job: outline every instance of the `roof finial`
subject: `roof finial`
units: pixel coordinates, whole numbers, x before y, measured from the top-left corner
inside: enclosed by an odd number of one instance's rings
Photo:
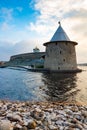
[[[61,22],[60,21],[58,22],[59,26],[61,26]]]

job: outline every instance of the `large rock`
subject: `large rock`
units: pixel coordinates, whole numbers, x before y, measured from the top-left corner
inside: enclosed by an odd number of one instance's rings
[[[2,120],[1,122],[0,120],[0,130],[13,130],[13,128],[10,122],[11,121],[6,120]]]

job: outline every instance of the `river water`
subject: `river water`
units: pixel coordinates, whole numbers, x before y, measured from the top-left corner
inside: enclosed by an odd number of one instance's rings
[[[54,73],[50,74],[45,73],[31,72],[24,70],[15,69],[7,68],[0,68],[0,99],[13,100],[11,101],[18,100],[23,101],[27,100],[32,101],[69,101],[74,101],[83,102],[87,103],[87,66],[78,67],[81,68],[85,71],[83,71],[80,73],[75,73],[71,74],[67,73],[63,74]]]

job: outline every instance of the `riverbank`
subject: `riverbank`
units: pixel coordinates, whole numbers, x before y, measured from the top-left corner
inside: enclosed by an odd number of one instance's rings
[[[87,106],[79,103],[67,103],[49,102],[31,102],[25,101],[27,102],[23,102],[15,101],[17,102],[4,101],[0,101],[0,130],[30,130],[28,129],[37,130],[87,130]]]

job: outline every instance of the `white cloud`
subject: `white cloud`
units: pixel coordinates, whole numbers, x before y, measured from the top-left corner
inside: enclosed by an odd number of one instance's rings
[[[8,24],[5,22],[1,25],[3,26],[1,28],[4,32],[4,30],[8,30],[9,28]]]
[[[39,47],[42,52],[44,49],[44,47],[39,43],[38,43],[34,40],[29,40],[27,41],[22,41],[14,43],[12,43],[8,41],[9,42],[5,41],[0,41],[0,62],[2,60],[3,61],[11,59],[10,58],[10,56],[23,53],[28,53],[33,51],[33,47],[34,49],[37,45]]]
[[[1,25],[1,30],[3,31],[7,31],[12,30],[14,26],[12,25],[7,24],[9,23],[3,22]]]
[[[54,0],[56,1],[50,0],[51,1],[47,0],[46,1],[42,0],[37,0],[36,4],[35,5],[35,9],[40,11],[41,16],[40,14],[39,19],[39,20],[42,19],[50,20],[48,19],[54,17],[60,18],[60,19],[64,17],[64,15],[65,15],[69,12],[75,10],[79,10],[80,8],[84,9],[83,8],[87,9],[85,8],[86,6],[84,2],[86,0],[81,0],[77,1],[73,0],[62,0],[64,1],[58,0]]]
[[[60,0],[54,0],[56,1],[50,0],[51,1],[47,0],[45,1],[43,0],[36,0],[35,9],[39,11],[40,13],[41,14],[37,17],[37,21],[35,23],[31,23],[29,27],[32,30],[36,30],[34,31],[41,32],[42,30],[42,35],[45,30],[48,34],[48,30],[55,28],[58,20],[63,20],[63,21],[67,20],[68,25],[69,23],[68,19],[69,21],[70,17],[71,19],[75,17],[76,19],[80,18],[84,18],[87,17],[86,13],[87,14],[85,11],[87,11],[87,4],[86,0],[81,0],[77,1],[73,0],[63,0],[63,2]],[[75,22],[73,21],[72,20],[71,24],[75,25],[76,20]]]
[[[78,43],[78,46],[76,47],[77,53],[77,62],[80,63],[87,63],[87,44],[82,43],[82,44],[79,45]]]
[[[62,25],[64,29],[69,36],[71,40],[77,41],[79,44],[79,49],[77,46],[77,52],[78,62],[81,61],[85,62],[84,61],[84,58],[87,61],[86,51],[87,49],[84,49],[84,47],[82,47],[86,45],[87,37],[86,39],[87,33],[87,25],[86,27],[87,21],[87,0],[78,0],[80,1],[72,0],[62,0],[64,1],[58,0],[54,0],[56,1],[50,0],[34,0],[36,1],[35,6],[34,6],[36,10],[40,12],[40,15],[37,16],[37,18],[36,22],[33,23],[33,22],[28,25],[27,28],[35,33],[36,32],[40,38],[44,36],[45,40],[46,38],[48,42],[49,41],[56,30],[58,26],[57,23],[58,21],[62,21]],[[79,57],[83,57],[83,59],[81,58]],[[85,51],[82,51],[83,50]],[[83,52],[85,53],[82,53]]]
[[[11,8],[1,8],[0,11],[0,17],[6,22],[11,21],[13,18],[12,14],[13,16],[13,9]]]
[[[28,25],[27,27],[28,30],[31,29],[31,31],[35,31],[39,34],[43,33],[42,34],[43,36],[47,34],[44,33],[49,33],[49,28],[47,28],[47,25],[39,23],[38,21],[35,26],[33,23],[30,23],[30,29]]]
[[[12,22],[14,18],[13,17],[13,10],[14,12],[13,8],[6,8],[2,7],[0,10],[0,20],[1,18],[0,25],[1,31],[8,31],[12,29],[14,25],[12,25]]]
[[[5,60],[9,60],[10,56],[11,56],[12,52],[13,43],[12,43],[8,41],[0,41],[0,60],[5,61]]]
[[[27,52],[28,53],[33,51],[33,47],[34,49],[37,45],[39,47],[41,51],[45,49],[44,48],[39,42],[37,43],[38,42],[34,39],[35,40],[26,40],[15,43],[15,45],[13,47],[14,52],[13,50],[14,54],[26,53]]]
[[[14,47],[13,45],[14,53],[16,54],[20,53],[18,54],[22,53],[27,52],[32,52],[33,48],[35,45],[35,41],[31,40],[29,41],[22,41],[15,43]]]

